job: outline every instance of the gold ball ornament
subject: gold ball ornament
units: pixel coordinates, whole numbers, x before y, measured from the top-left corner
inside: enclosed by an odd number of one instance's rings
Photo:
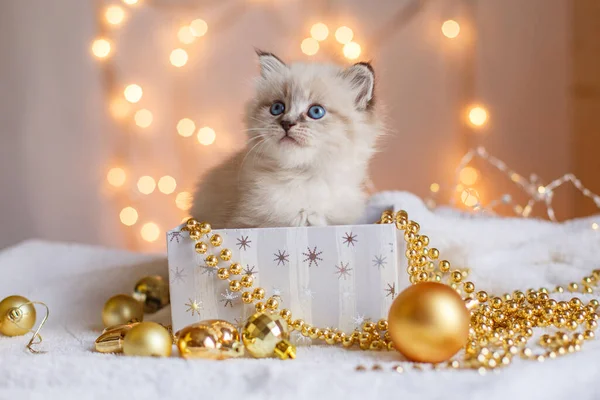
[[[221,360],[230,358],[239,357],[244,355],[244,347],[240,340],[239,333],[235,326],[228,322],[223,320],[206,320],[186,327],[177,333],[177,346],[182,357],[187,358],[195,358]]]
[[[127,324],[131,322],[136,322],[143,321],[143,305],[133,297],[128,295],[120,294],[110,298],[105,304],[102,313],[102,319],[105,327],[111,327],[117,325]]]
[[[20,336],[30,332],[36,321],[36,311],[34,305],[25,297],[15,295],[7,297],[0,302],[0,333],[7,336]]]
[[[267,312],[257,312],[249,318],[242,332],[242,339],[247,351],[256,358],[261,358],[277,356],[282,359],[295,358],[296,354],[296,348],[288,341],[289,337],[288,323],[278,314],[273,312],[265,311]]]
[[[123,341],[123,351],[125,355],[132,356],[140,356],[167,357],[171,355],[172,349],[172,337],[168,330],[160,324],[153,322],[143,322],[136,325],[127,332]]]
[[[395,348],[411,361],[431,363],[438,363],[449,359],[467,344],[469,330],[470,314],[462,299],[455,290],[444,284],[432,282],[425,282],[411,286],[399,294],[390,307],[388,322],[390,335]]]
[[[133,296],[136,300],[143,304],[143,311],[146,313],[154,313],[168,305],[170,300],[169,297],[169,285],[161,276],[147,276],[138,281],[135,286]]]

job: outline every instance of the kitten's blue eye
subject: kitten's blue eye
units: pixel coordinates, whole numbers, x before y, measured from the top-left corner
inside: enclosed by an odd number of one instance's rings
[[[319,105],[314,105],[309,108],[308,112],[308,116],[313,119],[319,119],[323,117],[326,113],[325,108]]]
[[[285,110],[285,105],[281,102],[278,101],[278,102],[273,103],[270,108],[270,113],[275,116],[282,114]]]

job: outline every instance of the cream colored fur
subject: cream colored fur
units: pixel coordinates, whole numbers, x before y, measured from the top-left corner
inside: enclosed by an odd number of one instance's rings
[[[373,109],[374,74],[370,65],[361,63],[344,69],[338,66],[318,64],[285,64],[273,55],[259,52],[261,75],[256,84],[256,97],[248,104],[246,116],[248,142],[245,148],[209,172],[199,185],[195,194],[192,215],[197,219],[209,222],[216,228],[288,226],[309,226],[350,224],[357,220],[364,211],[366,196],[364,189],[369,161],[373,154],[376,138],[381,134],[381,127]],[[314,120],[307,116],[307,111],[314,103],[325,107],[326,114],[322,119]],[[274,101],[284,101],[286,109],[283,115],[271,116],[270,108]],[[288,131],[289,138],[282,139],[287,135],[281,125],[282,119],[298,123]]]

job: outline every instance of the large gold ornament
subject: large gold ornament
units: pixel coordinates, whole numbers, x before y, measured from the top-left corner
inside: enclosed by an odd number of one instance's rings
[[[36,311],[33,303],[23,296],[8,296],[0,302],[0,333],[7,336],[21,336],[31,331],[36,321]]]
[[[160,276],[147,276],[138,281],[135,286],[133,296],[135,299],[143,304],[143,311],[146,313],[154,313],[161,309],[169,304],[169,284]]]
[[[172,349],[172,337],[168,330],[160,324],[153,322],[142,322],[132,327],[126,334],[123,341],[123,351],[125,355],[132,356],[142,356],[167,357],[171,355]]]
[[[142,304],[132,297],[124,294],[120,294],[110,298],[105,304],[102,313],[102,319],[105,327],[110,327],[125,324],[132,322],[138,322],[143,321],[143,308]]]
[[[133,327],[139,324],[138,322],[134,322],[134,323],[119,325],[107,328],[105,328],[101,336],[96,339],[95,346],[96,351],[103,353],[119,353],[123,351],[123,344],[125,336]]]
[[[236,328],[231,323],[221,320],[206,320],[189,326],[184,328],[176,334],[177,339],[176,343],[181,356],[184,358],[193,358],[221,360],[244,355],[244,348],[240,340],[239,334]]]
[[[289,337],[288,324],[279,314],[269,311],[264,312],[257,312],[249,318],[242,332],[242,340],[248,352],[256,358],[260,358],[276,356],[282,359],[295,358],[296,354],[295,347],[288,341]]]
[[[455,290],[444,284],[432,282],[426,282],[414,285],[401,292],[391,305],[388,318],[388,328],[394,347],[410,360],[420,362],[437,363],[448,360],[455,354],[468,342],[470,315],[462,299]]]

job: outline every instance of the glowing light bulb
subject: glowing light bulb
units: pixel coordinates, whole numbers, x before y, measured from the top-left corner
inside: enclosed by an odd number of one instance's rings
[[[599,224],[594,222],[593,224],[592,222],[592,226],[591,226],[593,230],[599,230],[600,228]]]
[[[483,107],[479,106],[475,106],[470,109],[468,116],[469,116],[469,120],[473,125],[478,126],[482,126],[486,123],[488,116],[487,112]]]
[[[462,190],[461,196],[461,200],[464,205],[468,207],[475,207],[479,202],[479,195],[478,193],[475,189],[469,188]]]
[[[214,130],[212,128],[208,127],[204,127],[199,129],[197,136],[199,143],[206,146],[210,145],[214,142],[216,138],[216,134]]]
[[[146,128],[150,126],[151,125],[153,120],[153,116],[152,114],[149,110],[145,109],[141,109],[136,112],[134,118],[136,125],[142,128]]]
[[[126,175],[125,171],[121,168],[117,167],[110,169],[107,175],[107,180],[110,185],[117,187],[122,187],[126,180]]]
[[[106,39],[100,38],[102,39],[96,39],[92,44],[92,45],[91,49],[94,56],[101,59],[106,57],[110,54],[111,48],[111,44]]]
[[[138,3],[138,0],[122,0],[123,2],[124,3],[128,5],[134,5]]]
[[[106,9],[105,14],[106,21],[110,24],[114,25],[118,25],[122,23],[125,17],[125,13],[124,9],[120,6],[116,5],[112,5],[114,6],[110,6]]]
[[[175,201],[177,207],[182,210],[188,210],[191,208],[192,204],[192,195],[188,192],[183,191],[177,194]]]
[[[343,50],[344,56],[349,59],[355,59],[359,57],[361,53],[361,47],[358,43],[354,42],[349,42],[344,45]]]
[[[459,35],[460,31],[460,26],[457,21],[452,20],[448,20],[443,23],[441,28],[443,35],[447,37],[448,38],[455,38]]]
[[[440,185],[436,183],[432,183],[430,186],[430,190],[432,193],[436,193],[439,192],[440,186]]]
[[[131,84],[126,87],[124,91],[124,95],[125,99],[131,103],[136,103],[140,101],[143,95],[143,91],[141,87],[139,85],[135,84]]]
[[[350,28],[346,26],[342,26],[337,29],[335,33],[335,37],[338,42],[342,44],[346,44],[352,41],[354,34],[351,28]]]
[[[173,50],[170,55],[170,61],[173,66],[177,67],[181,67],[185,65],[187,63],[188,59],[188,55],[186,51],[183,49],[179,48]]]
[[[541,194],[545,194],[546,192],[546,188],[543,186],[539,186],[537,189],[538,193]]]
[[[307,38],[302,41],[301,45],[301,49],[304,54],[311,56],[316,54],[319,50],[319,43],[316,39],[312,38]]]
[[[125,100],[119,97],[114,99],[110,102],[109,109],[112,116],[116,119],[122,119],[126,117],[130,113],[131,109],[131,104]]]
[[[173,177],[169,176],[164,176],[159,179],[158,183],[158,187],[161,192],[165,194],[170,194],[174,192],[177,186],[176,180]]]
[[[479,176],[478,172],[475,168],[471,167],[466,167],[461,170],[461,171],[459,175],[459,178],[462,183],[467,186],[471,186],[471,185],[475,184]]]
[[[315,23],[311,28],[310,33],[312,37],[316,40],[321,41],[325,40],[328,36],[329,34],[329,30],[327,26],[323,23]]]
[[[179,135],[185,137],[190,137],[195,131],[196,127],[194,121],[188,118],[182,118],[177,124],[177,130]]]
[[[138,214],[136,210],[132,207],[124,207],[120,213],[120,219],[123,224],[127,226],[131,226],[135,224],[137,222],[138,218]]]
[[[144,240],[149,242],[153,242],[157,240],[160,234],[160,229],[157,224],[153,223],[154,222],[150,222],[143,225],[141,231],[141,236]]]
[[[199,37],[203,36],[207,33],[208,27],[207,23],[204,20],[200,19],[196,19],[191,22],[190,27],[192,33],[195,37]]]
[[[178,37],[179,41],[185,44],[189,44],[195,41],[196,38],[193,33],[190,27],[191,26],[184,26],[179,29],[178,33]]]
[[[154,191],[156,187],[156,183],[154,179],[152,177],[148,176],[143,176],[139,178],[137,185],[139,192],[146,195],[150,194]]]

